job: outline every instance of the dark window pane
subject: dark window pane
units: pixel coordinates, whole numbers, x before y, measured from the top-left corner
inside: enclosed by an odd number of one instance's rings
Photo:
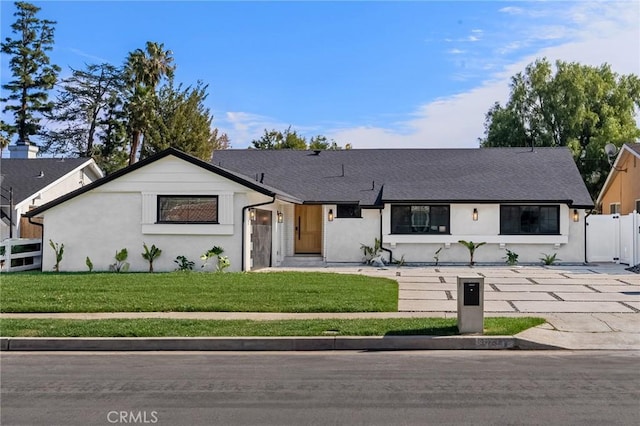
[[[559,206],[506,206],[504,205],[500,207],[500,229],[502,234],[559,234],[560,230],[559,225]]]
[[[361,210],[359,205],[355,204],[346,204],[344,205],[337,205],[337,218],[361,218]]]
[[[520,228],[521,233],[538,233],[539,213],[539,209],[536,207],[526,206],[521,208],[520,217],[520,222],[521,230]]]
[[[410,205],[391,205],[391,234],[415,234],[438,233],[449,233],[449,206]]]
[[[218,219],[217,215],[218,211],[217,196],[158,196],[158,222],[189,223],[217,223]]]

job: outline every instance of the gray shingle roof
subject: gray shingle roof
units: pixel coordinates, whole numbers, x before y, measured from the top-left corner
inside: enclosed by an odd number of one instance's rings
[[[14,199],[14,203],[19,203],[67,174],[91,160],[87,158],[72,158],[66,159],[46,158],[24,159],[0,159],[0,168],[2,192],[2,205],[7,204],[7,190],[13,187]]]
[[[364,206],[380,205],[384,202],[416,201],[441,202],[562,202],[577,207],[592,207],[593,203],[583,182],[569,150],[565,148],[537,148],[534,152],[527,148],[484,148],[480,149],[386,149],[323,151],[316,155],[311,151],[281,150],[221,150],[214,153],[213,164],[257,180],[264,174],[263,183],[279,189],[308,203],[342,203],[357,202]]]

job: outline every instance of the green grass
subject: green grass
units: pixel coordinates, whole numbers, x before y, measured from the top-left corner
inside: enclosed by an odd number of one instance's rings
[[[413,318],[399,319],[298,320],[285,320],[263,321],[241,320],[180,320],[158,319],[56,320],[14,319],[0,319],[0,334],[4,337],[209,337],[224,336],[228,337],[249,336],[318,336],[327,335],[326,331],[334,331],[336,335],[349,336],[422,335],[445,336],[458,334],[456,326],[457,319],[427,318]],[[485,335],[514,335],[528,328],[543,324],[544,320],[540,318],[496,318],[492,317],[484,319]]]
[[[325,273],[279,272],[269,273],[173,273],[139,273],[118,274],[114,273],[37,273],[3,274],[0,280],[0,312],[161,312],[165,311],[240,312],[386,312],[397,311],[398,295],[398,283],[390,279],[353,275]]]

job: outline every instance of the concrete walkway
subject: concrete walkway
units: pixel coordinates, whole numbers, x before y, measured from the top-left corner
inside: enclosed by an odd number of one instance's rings
[[[447,267],[413,268],[409,267],[380,269],[362,266],[335,266],[323,268],[295,268],[295,270],[358,274],[391,278],[399,282],[399,311],[384,313],[235,313],[213,312],[85,313],[46,314],[0,314],[0,318],[22,318],[93,319],[126,318],[207,319],[241,319],[262,320],[351,318],[457,317],[456,276],[483,276],[485,281],[485,316],[538,316],[546,319],[548,323],[519,334],[516,338],[530,343],[530,347],[553,347],[571,349],[605,349],[640,350],[640,275],[629,272],[619,265],[592,265],[568,267]]]

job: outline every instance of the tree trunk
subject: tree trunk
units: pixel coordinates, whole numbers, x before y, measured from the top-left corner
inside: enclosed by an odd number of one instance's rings
[[[136,154],[138,149],[140,136],[140,131],[134,129],[132,138],[130,154],[129,159],[129,165],[133,165],[136,161]]]

